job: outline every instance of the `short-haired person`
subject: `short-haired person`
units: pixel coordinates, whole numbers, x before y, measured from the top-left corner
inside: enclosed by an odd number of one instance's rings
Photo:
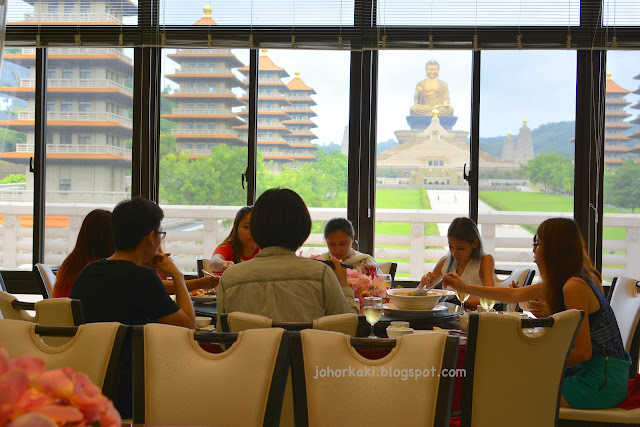
[[[346,264],[352,265],[363,272],[372,268],[378,270],[377,264],[372,256],[364,253],[361,253],[352,248],[355,232],[352,224],[347,218],[337,217],[329,220],[325,226],[324,233],[324,237],[329,251],[322,255],[328,259],[332,256]]]
[[[314,260],[296,256],[295,252],[309,236],[311,228],[311,219],[306,205],[297,193],[288,189],[271,189],[264,192],[255,203],[250,222],[251,234],[261,250],[253,259],[230,267],[222,275],[218,289],[218,317],[223,313],[238,311],[262,315],[277,321],[309,321],[323,316],[357,311],[353,297],[353,292],[346,283],[346,270],[333,258],[336,273],[326,264]]]
[[[164,215],[162,209],[153,202],[140,197],[120,202],[113,211],[111,221],[115,253],[108,258],[90,263],[83,269],[74,282],[69,297],[81,300],[86,322],[118,322],[128,325],[142,325],[155,322],[191,328],[195,328],[195,312],[181,272],[173,263],[171,259],[159,251],[162,237],[161,222]],[[120,382],[115,403],[123,418],[131,418],[131,357],[129,340],[123,351],[123,360],[120,367]],[[171,299],[155,268],[172,278],[176,293],[176,303]]]
[[[551,314],[568,309],[582,310],[585,314],[569,356],[567,373],[563,382],[561,405],[582,409],[601,409],[615,407],[626,399],[628,376],[631,360],[624,348],[616,319],[611,307],[599,288],[599,277],[590,261],[584,258],[586,254],[583,238],[576,222],[568,218],[550,218],[541,223],[533,240],[534,260],[538,266],[542,279],[541,283],[519,288],[478,287],[466,284],[454,272],[444,275],[445,282],[458,290],[488,298],[512,303],[539,299],[545,302]]]

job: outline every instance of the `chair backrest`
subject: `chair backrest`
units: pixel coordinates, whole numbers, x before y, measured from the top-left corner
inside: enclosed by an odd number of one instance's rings
[[[315,329],[328,331],[339,332],[351,336],[355,336],[358,328],[358,316],[352,313],[345,313],[336,315],[324,316],[313,320],[312,324],[312,328]]]
[[[351,338],[343,334],[314,330],[304,330],[299,333],[290,333],[296,425],[357,425],[448,426],[453,378],[439,375],[443,369],[455,368],[459,338],[449,337],[445,331],[402,336],[396,340],[359,338]],[[381,359],[369,360],[358,354],[354,347],[365,348],[383,348],[385,344],[392,348],[390,353]],[[354,401],[354,395],[361,404],[355,405],[346,404]]]
[[[531,284],[535,275],[535,270],[527,268],[518,268],[513,270],[507,270],[495,269],[494,272],[496,284],[497,287],[508,287],[513,281],[518,282],[520,287],[527,286]],[[504,279],[500,279],[496,276],[499,274],[502,275],[506,274],[509,276]]]
[[[0,291],[7,292],[7,289],[1,274],[0,275]]]
[[[38,271],[41,283],[48,295],[48,298],[52,298],[54,286],[56,279],[55,275],[50,267],[40,263],[36,263],[35,266],[37,271]]]
[[[213,272],[210,265],[210,260],[208,259],[198,259],[196,260],[197,266],[197,276],[200,278],[204,277],[204,273],[201,271],[204,270],[208,272],[213,273]]]
[[[382,274],[390,274],[392,278],[392,288],[395,280],[395,276],[397,269],[397,263],[393,262],[385,262],[383,263],[378,263],[378,267],[380,270]]]
[[[355,337],[361,322],[360,316],[350,313],[336,315],[324,316],[309,322],[274,322],[269,318],[265,316],[241,312],[233,312],[221,314],[221,323],[220,327],[222,332],[238,332],[250,329],[255,329],[277,327],[287,330],[299,331],[305,329],[315,329],[338,332]]]
[[[16,297],[6,292],[0,291],[0,311],[4,319],[22,320],[49,326],[76,326],[84,323],[84,317],[82,309],[81,301],[67,298],[62,298],[46,299],[33,303],[22,302],[18,301]],[[26,310],[34,310],[36,314],[32,316],[27,313]]]
[[[189,329],[159,324],[148,324],[134,327],[133,344],[133,380],[134,423],[242,426],[278,425],[288,367],[288,343],[284,336],[284,330],[277,328],[244,331],[237,334],[229,333],[198,333]],[[195,341],[233,344],[225,352],[216,354],[205,352]],[[212,386],[217,392],[212,393]]]
[[[638,369],[638,361],[640,350],[640,284],[637,280],[623,277],[614,278],[609,291],[609,301],[616,318],[625,349],[630,355],[632,360],[632,364],[630,368],[630,378],[633,378]]]
[[[126,333],[128,327],[115,322],[105,323],[94,323],[77,326],[45,326],[17,320],[0,319],[0,343],[4,344],[11,358],[20,354],[29,354],[42,358],[47,368],[52,369],[70,366],[77,371],[85,373],[103,392],[108,397],[113,399],[115,390],[118,363]],[[54,346],[44,342],[45,337],[54,338],[63,337],[67,340],[63,345]]]
[[[516,317],[492,313],[470,314],[465,368],[466,372],[462,401],[462,426],[476,426],[493,425],[497,417],[521,426],[548,426],[557,425],[562,383],[567,360],[584,313],[577,310],[568,310],[555,314],[550,318],[522,320]],[[522,327],[544,326],[541,330],[529,335],[523,332]],[[513,380],[508,383],[500,382],[501,377]]]

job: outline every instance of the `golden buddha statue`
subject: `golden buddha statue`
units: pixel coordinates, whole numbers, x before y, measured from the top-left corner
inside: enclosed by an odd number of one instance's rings
[[[426,65],[426,74],[427,78],[417,83],[414,98],[414,104],[411,108],[410,115],[433,115],[433,110],[437,110],[440,116],[453,116],[453,109],[450,105],[448,86],[444,81],[438,79],[439,73],[439,63],[434,60],[429,60]]]

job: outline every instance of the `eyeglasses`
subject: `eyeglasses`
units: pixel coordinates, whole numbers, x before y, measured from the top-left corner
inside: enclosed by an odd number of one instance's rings
[[[166,231],[156,231],[156,234],[159,234],[161,238],[161,240],[164,240],[166,237]]]
[[[533,241],[533,248],[536,249],[537,249],[538,246],[542,245],[542,243],[538,242],[537,237],[538,236],[534,236]]]

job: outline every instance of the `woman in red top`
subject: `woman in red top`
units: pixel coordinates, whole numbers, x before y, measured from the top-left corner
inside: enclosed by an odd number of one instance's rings
[[[252,237],[249,228],[251,214],[253,206],[245,206],[238,211],[235,218],[231,232],[229,235],[216,249],[211,260],[211,269],[216,272],[222,272],[233,264],[249,260],[253,258],[258,253],[259,249]]]
[[[85,218],[80,229],[74,250],[69,254],[60,267],[57,273],[52,297],[56,298],[61,297],[68,297],[73,283],[77,276],[86,265],[94,261],[111,256],[114,252],[112,237],[111,219],[112,213],[101,209],[97,209],[90,212]]]

